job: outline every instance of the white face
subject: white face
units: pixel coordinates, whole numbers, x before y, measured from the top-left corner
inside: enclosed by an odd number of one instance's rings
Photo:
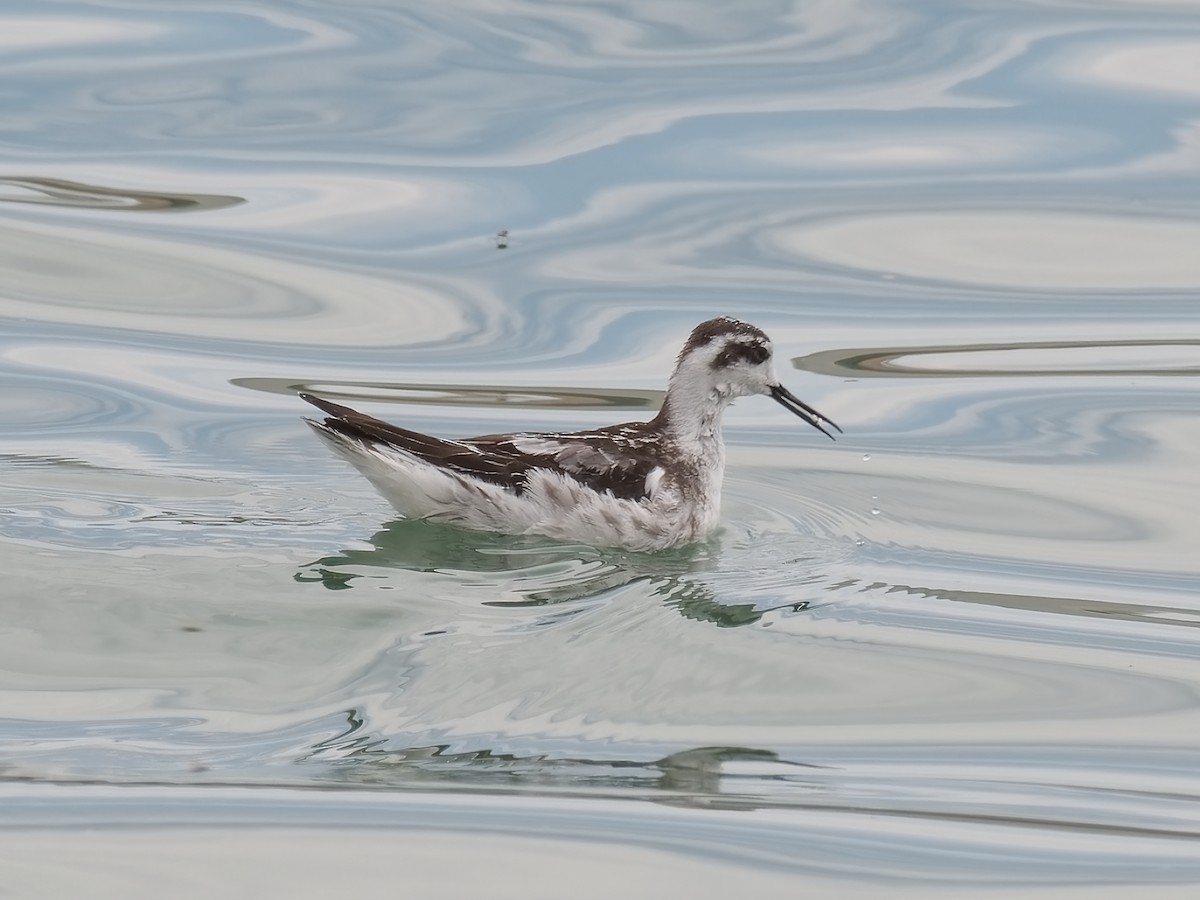
[[[825,426],[841,431],[837,425],[806,404],[781,385],[774,369],[771,342],[760,329],[736,320],[723,317],[701,323],[693,331],[684,347],[672,376],[668,398],[673,400],[672,409],[700,415],[718,410],[732,398],[758,394],[768,395],[790,412],[831,438],[832,434]]]
[[[710,383],[717,392],[730,397],[767,394],[778,382],[774,369],[771,343],[764,337],[740,334],[719,335],[702,346],[694,347],[681,362],[681,372],[700,383]]]

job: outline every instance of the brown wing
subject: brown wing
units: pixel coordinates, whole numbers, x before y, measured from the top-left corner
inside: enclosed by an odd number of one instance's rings
[[[538,469],[561,473],[599,492],[607,491],[622,499],[641,500],[648,496],[647,477],[660,463],[656,445],[645,432],[645,422],[569,434],[515,434],[487,435],[459,441],[445,440],[402,428],[338,404],[303,393],[299,396],[329,415],[323,424],[331,430],[365,442],[392,446],[448,470],[496,484],[521,495],[527,488],[529,473]]]

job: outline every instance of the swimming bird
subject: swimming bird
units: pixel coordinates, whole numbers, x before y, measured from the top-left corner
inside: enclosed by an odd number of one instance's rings
[[[451,522],[475,530],[534,535],[643,552],[700,541],[718,522],[725,453],[721,430],[722,413],[736,397],[765,394],[829,437],[841,428],[793,395],[774,374],[771,340],[758,327],[724,316],[701,323],[691,333],[678,356],[661,408],[654,419],[568,433],[511,433],[447,440],[396,426],[344,406],[302,392],[299,396],[328,415],[323,421],[305,420],[333,449],[352,463],[403,516]]]

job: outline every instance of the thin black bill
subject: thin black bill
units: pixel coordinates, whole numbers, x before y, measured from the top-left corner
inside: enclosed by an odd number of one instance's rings
[[[770,395],[781,405],[833,440],[835,436],[823,426],[827,424],[841,434],[842,430],[836,423],[819,413],[813,408],[797,398],[782,385],[775,385],[770,388]]]

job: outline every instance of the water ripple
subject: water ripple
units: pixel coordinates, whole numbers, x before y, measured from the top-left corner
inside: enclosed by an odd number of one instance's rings
[[[1190,249],[1200,243],[1200,225],[1191,218],[1164,219],[1147,216],[1106,216],[1048,212],[1018,214],[963,210],[901,213],[842,219],[775,234],[772,239],[785,252],[853,269],[871,269],[919,279],[949,280],[1007,288],[1055,291],[1194,291],[1200,288],[1200,263]]]
[[[0,194],[0,202],[119,211],[200,211],[226,208],[244,203],[246,198],[231,196],[155,192],[91,185],[62,179],[39,177],[9,177],[0,177],[0,186],[15,188],[19,191]]]
[[[747,3],[477,1],[463,6],[258,0],[227,8],[100,0],[85,7],[20,5],[0,12],[0,192],[0,376],[0,566],[7,590],[0,639],[0,814],[43,880],[64,853],[56,822],[122,821],[149,834],[158,819],[254,826],[319,822],[322,847],[353,825],[337,856],[342,888],[374,823],[431,847],[433,821],[461,859],[465,840],[503,860],[573,833],[588,852],[665,852],[644,870],[663,880],[721,863],[732,883],[693,880],[713,893],[783,872],[788,897],[804,873],[820,895],[863,881],[864,859],[893,894],[1024,883],[1087,891],[1174,887],[1195,878],[1197,585],[1196,261],[1198,16],[1186,3],[1076,0],[983,4],[751,0]],[[837,444],[818,444],[772,403],[748,397],[730,409],[722,528],[708,542],[672,554],[632,554],[399,521],[371,487],[307,433],[297,388],[387,405],[409,427],[444,435],[596,426],[655,407],[680,342],[697,320],[723,313],[753,320],[771,334],[792,389],[847,427]],[[228,804],[194,803],[183,784],[203,784]],[[110,832],[100,856],[138,861]],[[299,795],[262,785],[345,788]],[[245,841],[259,869],[267,836]]]
[[[791,360],[797,369],[826,375],[848,377],[1001,377],[1034,376],[1045,379],[1060,376],[1090,377],[1169,376],[1199,376],[1200,368],[1195,362],[1200,341],[1175,338],[1147,340],[1035,341],[947,346],[923,346],[826,350]],[[1138,351],[1144,348],[1152,352],[1123,353],[1118,351]]]
[[[233,385],[275,394],[292,395],[302,392],[311,392],[333,400],[359,400],[375,402],[448,406],[513,407],[519,408],[584,409],[602,408],[615,410],[646,409],[656,410],[661,403],[663,391],[490,385],[405,384],[322,381],[308,382],[277,378],[241,378],[230,380]]]
[[[651,804],[626,796],[532,795],[512,792],[448,794],[265,789],[132,787],[45,787],[10,784],[4,789],[5,824],[12,830],[19,859],[43,871],[65,843],[85,874],[95,871],[116,897],[171,876],[212,883],[212,858],[241,860],[229,842],[253,841],[255,864],[267,863],[273,872],[303,873],[303,886],[326,885],[367,893],[379,884],[374,874],[379,855],[396,854],[416,888],[434,893],[451,886],[466,894],[479,884],[453,864],[466,853],[504,875],[497,897],[529,897],[547,884],[598,883],[630,893],[660,877],[696,896],[716,896],[736,884],[761,897],[793,897],[797,881],[876,894],[885,881],[890,896],[927,897],[932,886],[953,885],[955,890],[1012,889],[1016,867],[1022,889],[1103,891],[1115,881],[1137,881],[1145,890],[1184,889],[1197,878],[1192,829],[1176,815],[1166,829],[1091,826],[1076,808],[1033,823],[1006,812],[998,796],[983,815],[938,807],[927,811],[883,811],[861,802],[783,808],[759,807],[750,799],[708,808],[668,795],[669,803]],[[43,884],[45,878],[33,879],[14,859],[17,886]],[[180,827],[174,802],[187,802],[194,826]],[[152,849],[149,854],[131,853],[132,842]],[[872,868],[864,873],[863,854],[870,853]],[[84,828],[64,829],[65,822],[83,823]],[[80,834],[105,836],[81,841]]]
[[[393,344],[400,333],[412,343],[458,332],[461,320],[455,306],[437,292],[411,284],[400,292],[393,283],[371,276],[332,271],[325,267],[212,247],[201,250],[182,242],[69,228],[28,225],[0,228],[0,263],[9,273],[5,310],[8,316],[33,321],[138,331],[185,333],[193,336],[286,342],[311,341],[317,332],[324,343]]]

